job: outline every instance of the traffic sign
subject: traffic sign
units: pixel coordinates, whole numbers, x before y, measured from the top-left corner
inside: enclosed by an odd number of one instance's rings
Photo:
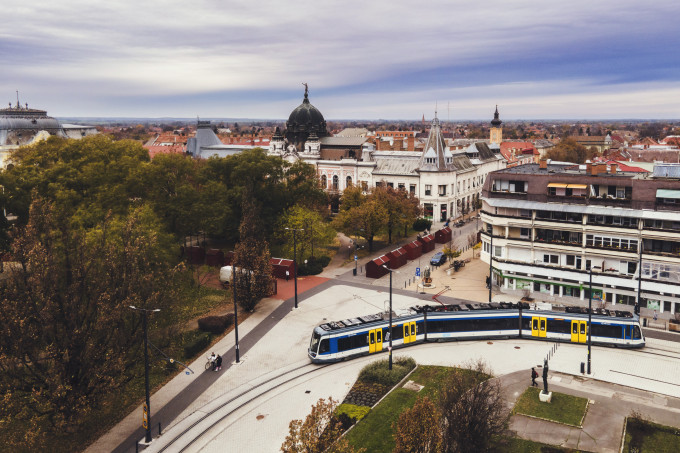
[[[420,267],[417,267],[415,271],[415,276],[418,277],[422,274],[421,273]]]
[[[358,260],[358,256],[356,255],[354,255],[354,260],[357,261]]]

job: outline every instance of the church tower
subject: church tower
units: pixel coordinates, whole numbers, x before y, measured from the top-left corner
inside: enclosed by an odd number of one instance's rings
[[[494,114],[494,118],[491,122],[490,137],[490,144],[500,144],[502,141],[502,122],[499,118],[499,114],[497,104],[496,109]]]

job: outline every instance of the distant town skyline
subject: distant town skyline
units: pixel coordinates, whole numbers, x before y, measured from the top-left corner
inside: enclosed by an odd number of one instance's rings
[[[540,119],[680,119],[680,54],[675,51],[680,43],[679,3],[665,0],[645,3],[629,0],[578,1],[556,4],[534,0],[506,2],[491,0],[480,4],[434,0],[426,3],[373,1],[316,2],[305,0],[290,3],[198,0],[190,3],[173,0],[95,4],[81,0],[68,0],[57,3],[41,0],[5,5],[0,47],[3,75],[0,79],[0,104],[15,103],[18,89],[20,101],[59,117],[139,117],[284,119],[303,100],[303,82],[309,83],[310,101],[329,119],[386,120],[432,118],[436,104],[441,120],[490,120],[497,104],[503,120]]]

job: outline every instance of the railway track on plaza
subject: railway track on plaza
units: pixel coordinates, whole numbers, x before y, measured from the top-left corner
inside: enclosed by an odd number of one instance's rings
[[[279,374],[270,378],[265,382],[253,388],[249,388],[235,395],[228,400],[204,414],[190,425],[178,432],[161,448],[159,452],[174,451],[185,452],[209,431],[234,413],[252,402],[269,394],[284,385],[302,378],[306,378],[304,382],[320,374],[329,367],[333,366],[335,370],[349,366],[356,366],[357,360],[346,362],[319,365],[309,363]],[[243,396],[247,398],[225,412],[219,414],[218,418],[210,422],[209,426],[203,427],[197,432],[191,432],[200,424],[224,409]],[[372,360],[374,356],[366,356],[365,361]],[[272,386],[266,384],[277,380],[276,385]],[[191,439],[187,440],[186,435],[192,435]],[[359,361],[364,361],[360,357]]]

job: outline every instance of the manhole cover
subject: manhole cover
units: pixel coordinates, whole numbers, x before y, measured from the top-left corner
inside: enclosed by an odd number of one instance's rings
[[[516,349],[520,349],[520,347],[518,346],[513,347]]]
[[[256,416],[257,421],[258,420],[261,420],[265,418],[265,415],[260,414]]]
[[[488,341],[487,344],[492,345],[493,343],[494,342]]]

